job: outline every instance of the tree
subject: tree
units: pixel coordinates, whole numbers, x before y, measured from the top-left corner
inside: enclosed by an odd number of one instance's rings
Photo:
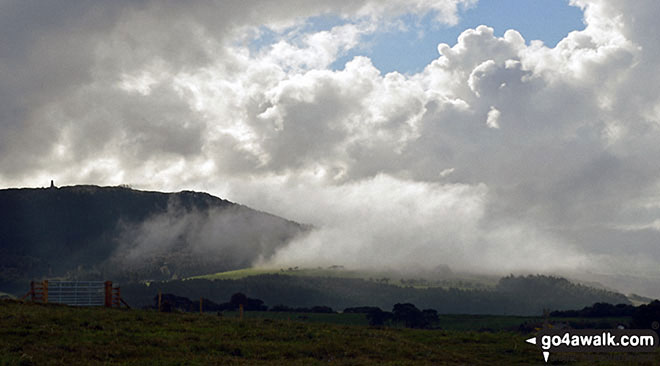
[[[241,305],[245,306],[248,302],[248,298],[245,294],[238,292],[240,293],[235,293],[231,296],[230,303],[238,308],[240,304]]]
[[[384,325],[386,321],[390,320],[392,317],[392,313],[383,311],[379,308],[373,308],[367,313],[366,317],[369,321],[369,325],[374,326],[380,326]]]
[[[392,313],[395,321],[404,322],[405,326],[411,328],[424,328],[424,320],[422,312],[413,304],[409,303],[398,303],[394,305]]]
[[[247,301],[245,306],[245,310],[248,311],[267,311],[268,307],[266,305],[265,306],[263,301],[259,299],[247,298]]]
[[[633,315],[631,326],[634,328],[643,329],[653,329],[660,334],[659,324],[660,320],[660,300],[656,300],[646,305],[640,305],[637,309]]]

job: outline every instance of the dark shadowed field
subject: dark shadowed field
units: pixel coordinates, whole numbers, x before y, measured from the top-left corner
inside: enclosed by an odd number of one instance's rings
[[[75,308],[58,305],[42,305],[5,300],[0,303],[0,365],[542,365],[543,361],[539,351],[523,342],[529,334],[511,331],[489,332],[434,330],[418,330],[398,328],[376,328],[360,325],[345,325],[282,319],[270,319],[251,317],[241,320],[230,314],[224,316],[174,313],[166,314],[143,310],[123,310],[96,308]],[[564,361],[549,364],[594,365],[620,365],[624,356],[628,365],[657,365],[660,361],[660,351],[649,355],[623,355],[563,354]],[[569,355],[573,361],[565,361]]]

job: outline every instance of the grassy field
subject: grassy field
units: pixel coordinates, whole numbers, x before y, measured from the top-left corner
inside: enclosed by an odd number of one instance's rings
[[[320,323],[340,325],[360,325],[365,326],[369,324],[365,314],[354,314],[349,313],[345,314],[339,313],[309,313],[287,312],[273,312],[252,311],[243,313],[246,319],[266,319],[284,321],[293,321],[309,323]],[[222,316],[229,318],[234,318],[238,317],[238,312],[224,312]]]
[[[486,331],[490,332],[509,331],[519,331],[522,325],[530,329],[541,327],[544,322],[544,317],[533,317],[498,315],[474,315],[452,314],[439,315],[439,322],[433,327],[449,331]],[[263,319],[296,321],[314,323],[321,323],[345,325],[369,325],[365,314],[345,313],[308,313],[286,312],[269,312],[253,311],[244,313],[246,319]],[[630,324],[631,318],[627,317],[599,318],[556,318],[550,317],[548,321],[550,325],[568,324],[576,328],[614,329],[619,324]],[[224,312],[223,316],[234,318],[238,316],[238,312]]]
[[[540,365],[544,364],[539,350],[523,341],[530,335],[514,332],[490,332],[419,330],[392,328],[381,329],[355,325],[344,325],[257,318],[238,319],[230,316],[170,313],[158,313],[153,311],[92,308],[75,308],[57,305],[43,305],[6,300],[0,302],[0,365]],[[575,362],[552,362],[548,364],[595,365],[622,365],[620,356],[601,355],[593,361],[594,354],[573,355]],[[660,352],[644,356],[633,355],[624,362],[629,365],[657,365],[660,361]],[[571,354],[563,354],[564,359]]]
[[[207,279],[213,280],[216,279],[229,279],[233,280],[251,276],[266,274],[275,274],[295,276],[329,277],[346,278],[353,278],[379,280],[386,278],[394,278],[402,276],[388,272],[370,272],[349,270],[341,268],[281,268],[277,269],[259,268],[249,268],[205,275],[192,277],[192,278]],[[390,280],[391,284],[398,284],[399,280]]]
[[[226,280],[235,280],[247,277],[268,274],[276,274],[294,276],[329,277],[340,278],[350,278],[361,279],[403,287],[426,288],[433,287],[469,289],[484,288],[491,288],[496,285],[498,278],[494,277],[470,275],[459,275],[448,278],[439,278],[437,276],[426,276],[420,275],[412,276],[396,272],[378,271],[361,271],[345,269],[341,267],[333,268],[300,268],[297,267],[293,268],[249,268],[191,277],[191,279]]]
[[[2,292],[0,292],[0,299],[16,299],[16,296],[13,295],[8,293]]]

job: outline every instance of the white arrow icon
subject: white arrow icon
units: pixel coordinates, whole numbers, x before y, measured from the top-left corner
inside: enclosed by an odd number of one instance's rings
[[[531,344],[536,345],[537,344],[537,340],[536,337],[534,337],[527,339],[526,342]],[[544,359],[547,364],[549,357],[549,352],[545,351],[544,350],[543,355]]]

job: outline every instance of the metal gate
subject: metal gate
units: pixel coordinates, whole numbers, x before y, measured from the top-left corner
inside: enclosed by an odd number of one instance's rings
[[[46,280],[41,282],[31,282],[30,294],[32,301],[47,303],[56,303],[74,306],[94,306],[121,307],[120,287],[113,285],[111,281],[70,281]]]

